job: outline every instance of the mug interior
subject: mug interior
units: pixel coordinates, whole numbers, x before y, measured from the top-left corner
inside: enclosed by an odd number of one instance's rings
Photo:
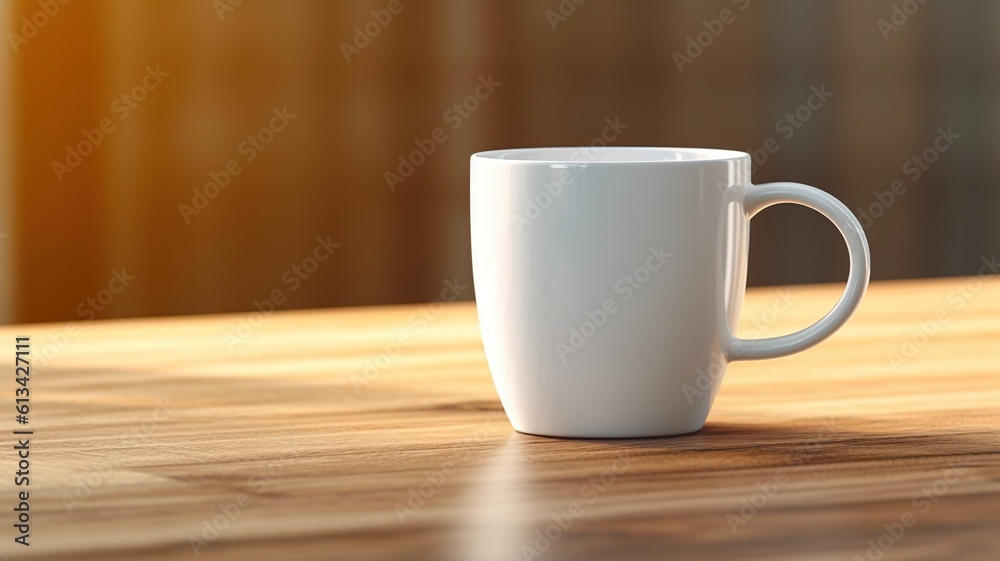
[[[593,162],[618,163],[708,161],[726,161],[746,158],[750,156],[743,152],[720,149],[687,148],[604,146],[606,147],[552,147],[496,150],[477,153],[472,156],[478,158],[516,162],[568,163]]]

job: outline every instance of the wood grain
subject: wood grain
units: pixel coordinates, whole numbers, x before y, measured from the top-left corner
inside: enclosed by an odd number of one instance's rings
[[[848,326],[820,347],[788,358],[732,365],[704,431],[683,437],[610,441],[549,439],[516,434],[506,421],[489,376],[471,303],[278,313],[246,325],[232,350],[226,342],[248,315],[80,322],[78,334],[42,368],[39,359],[64,324],[16,326],[0,329],[13,354],[13,336],[31,334],[34,347],[31,490],[32,547],[14,545],[6,522],[1,553],[15,559],[159,560],[388,559],[548,559],[871,559],[1000,559],[1000,283],[992,279],[952,279],[876,283]],[[771,336],[811,323],[839,297],[839,285],[752,289],[742,321],[747,330]],[[13,453],[5,444],[0,482],[4,513],[13,506]],[[916,341],[916,353],[893,366],[892,354],[904,355],[906,340]],[[413,338],[396,353],[392,344],[403,332]],[[3,395],[12,400],[13,383],[8,376]],[[547,529],[555,540],[535,543]],[[204,540],[195,556],[191,538]],[[887,550],[867,553],[880,540]]]

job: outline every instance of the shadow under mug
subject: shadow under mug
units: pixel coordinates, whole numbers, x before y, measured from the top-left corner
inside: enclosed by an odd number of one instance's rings
[[[610,147],[513,149],[475,153],[471,158],[471,241],[477,309],[488,364],[505,411],[515,429],[529,434],[568,437],[646,437],[688,433],[702,429],[729,362],[778,357],[807,349],[835,333],[855,311],[869,283],[870,255],[863,229],[853,214],[834,197],[813,187],[794,183],[750,184],[751,156],[742,152],[712,149]],[[812,208],[828,218],[842,234],[849,250],[850,268],[845,293],[831,311],[814,324],[793,334],[749,341],[735,336],[745,291],[750,220],[758,211],[777,203],[796,203]]]

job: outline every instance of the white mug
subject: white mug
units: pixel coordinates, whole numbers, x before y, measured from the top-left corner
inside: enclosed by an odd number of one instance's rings
[[[481,152],[471,156],[471,241],[477,309],[487,361],[502,404],[514,428],[523,433],[564,437],[645,437],[689,433],[702,429],[730,361],[779,357],[807,349],[835,333],[855,311],[868,285],[870,256],[863,229],[853,214],[834,197],[813,187],[794,183],[750,184],[751,156],[742,152],[712,149],[608,147],[604,148],[535,148]],[[760,210],[777,203],[797,203],[818,211],[836,225],[848,245],[850,269],[844,294],[831,311],[814,324],[793,334],[749,341],[735,336],[745,290],[750,219]]]

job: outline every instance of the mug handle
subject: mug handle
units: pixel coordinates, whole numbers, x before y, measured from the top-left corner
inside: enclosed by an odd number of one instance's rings
[[[765,208],[776,204],[787,203],[799,204],[817,211],[831,221],[841,233],[848,247],[850,267],[845,291],[838,302],[829,312],[813,325],[791,334],[761,339],[742,339],[730,334],[723,341],[724,351],[730,360],[746,360],[776,358],[805,350],[823,341],[839,329],[856,310],[867,288],[870,274],[870,256],[868,244],[863,228],[852,212],[836,198],[821,190],[804,184],[783,182],[746,186],[742,202],[743,213],[748,220]]]

